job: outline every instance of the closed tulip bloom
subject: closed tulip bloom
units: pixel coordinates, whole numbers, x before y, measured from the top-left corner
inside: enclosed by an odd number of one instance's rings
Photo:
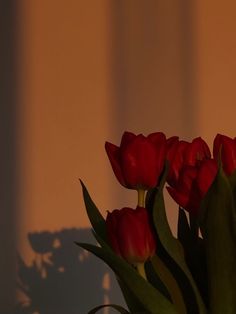
[[[200,208],[200,204],[203,198],[206,194],[216,176],[218,167],[216,161],[212,159],[205,159],[197,166],[190,166],[188,165],[183,167],[178,182],[178,184],[174,187],[169,186],[167,189],[171,196],[177,203],[181,207],[190,212],[191,214],[196,215]]]
[[[217,174],[218,169],[218,165],[216,161],[213,159],[209,159],[202,161],[202,162],[199,168],[198,167],[198,172],[196,180],[197,182],[197,187],[199,191],[201,200],[203,198],[209,189],[215,178]]]
[[[219,134],[218,133],[214,140],[213,149],[213,153],[214,157],[217,162],[219,158],[221,158],[222,164],[222,166],[224,170],[227,175],[231,175],[236,169],[236,143],[235,139],[233,139],[227,136]]]
[[[154,255],[156,247],[156,243],[154,233],[151,225],[150,220],[147,209],[143,207],[138,207],[135,209],[125,207],[119,210],[117,209],[111,212],[108,212],[106,220],[107,235],[111,245],[116,254],[123,258],[131,264],[135,265],[146,262],[148,259]]]
[[[185,166],[182,170],[181,174],[179,178],[178,183],[175,187],[169,186],[167,188],[168,191],[171,196],[176,202],[179,206],[185,209],[190,212],[196,212],[199,206],[199,192],[196,188],[196,183],[197,171],[195,167],[189,166]]]
[[[115,175],[120,183],[124,186],[131,189],[141,189],[146,190],[154,187],[158,184],[159,178],[164,166],[164,162],[166,155],[166,139],[164,134],[160,132],[150,134],[146,138],[143,134],[136,135],[130,132],[125,132],[122,137],[120,147],[106,141],[105,148]]]
[[[185,154],[184,160],[186,165],[194,166],[201,161],[206,159],[210,159],[211,157],[211,153],[209,148],[207,144],[201,137],[197,137],[190,143],[186,149]]]
[[[175,186],[178,182],[179,177],[183,167],[190,166],[196,166],[200,162],[205,159],[211,158],[211,154],[208,146],[204,140],[200,137],[194,139],[191,143],[178,139],[178,137],[172,137],[167,140],[168,149],[167,154],[167,159],[169,162],[169,172],[168,176],[167,181],[171,186]]]
[[[170,185],[175,186],[177,183],[179,178],[180,170],[182,169],[184,162],[184,158],[186,149],[189,144],[189,143],[185,141],[179,140],[179,138],[174,136],[174,137],[169,138],[167,141],[167,159],[169,162],[169,170],[168,174],[167,181]]]

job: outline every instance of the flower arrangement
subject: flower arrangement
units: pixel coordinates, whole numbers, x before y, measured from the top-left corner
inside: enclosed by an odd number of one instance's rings
[[[193,139],[192,143],[181,140],[176,136],[168,138],[160,131],[146,136],[125,132],[122,137],[120,147],[107,142],[105,148],[115,175],[121,185],[128,189],[137,190],[137,208],[125,208],[108,211],[106,219],[100,213],[82,181],[83,195],[87,212],[98,246],[85,243],[76,243],[81,247],[95,254],[111,267],[115,273],[129,310],[114,304],[99,306],[89,312],[91,314],[95,313],[105,306],[110,306],[120,313],[145,314],[236,314],[236,308],[236,140],[221,134],[215,136],[212,155],[207,143],[200,137]],[[167,220],[163,191],[165,184],[170,195],[179,206],[177,238],[173,235]]]

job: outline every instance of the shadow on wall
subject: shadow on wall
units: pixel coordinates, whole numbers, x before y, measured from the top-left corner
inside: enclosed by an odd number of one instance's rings
[[[124,306],[124,302],[114,277],[107,265],[79,247],[74,244],[74,241],[96,243],[89,228],[79,229],[73,229],[64,229],[58,232],[52,233],[46,231],[38,233],[29,233],[28,238],[31,246],[35,253],[35,256],[30,266],[26,265],[23,259],[19,255],[18,260],[18,288],[24,295],[24,300],[18,303],[14,313],[21,314],[84,314],[94,307],[104,303],[116,303]],[[103,313],[109,314],[114,312],[105,308]]]

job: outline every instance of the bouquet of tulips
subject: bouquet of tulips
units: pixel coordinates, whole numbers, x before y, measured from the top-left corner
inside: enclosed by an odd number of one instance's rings
[[[108,212],[105,219],[100,213],[82,182],[84,202],[98,246],[85,243],[76,243],[81,247],[91,252],[108,264],[114,272],[127,304],[127,310],[116,304],[101,305],[90,311],[90,314],[95,313],[105,306],[110,306],[120,313],[145,314],[236,314],[236,308],[236,140],[221,134],[215,136],[212,155],[207,143],[200,137],[194,139],[191,143],[180,139],[176,136],[168,138],[161,132],[153,133],[146,136],[125,132],[119,146],[106,142],[105,148],[116,178],[124,188],[137,190],[137,207],[117,209]],[[163,191],[165,186],[171,196],[177,204],[178,216],[177,238],[173,234],[167,221]]]

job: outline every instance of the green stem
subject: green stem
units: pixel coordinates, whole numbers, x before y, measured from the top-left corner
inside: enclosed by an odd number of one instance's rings
[[[137,190],[138,194],[138,206],[141,207],[145,207],[145,190],[141,189],[139,189]]]
[[[146,273],[145,270],[144,263],[137,263],[136,266],[136,268],[139,274],[147,281]]]
[[[198,239],[198,233],[199,229],[197,221],[195,216],[190,213],[189,215],[190,225],[191,230],[193,237],[195,240]]]

